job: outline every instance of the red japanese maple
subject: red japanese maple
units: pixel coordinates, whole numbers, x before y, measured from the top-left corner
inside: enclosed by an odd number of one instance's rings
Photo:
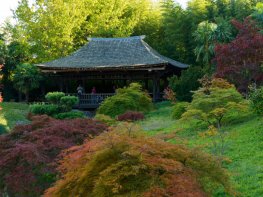
[[[236,20],[232,20],[232,24],[237,28],[239,32],[236,38],[232,42],[225,44],[217,44],[215,48],[215,60],[217,67],[216,71],[216,75],[219,77],[225,78],[229,81],[237,86],[238,90],[242,92],[246,92],[249,84],[253,83],[262,84],[263,82],[263,72],[261,66],[263,59],[263,36],[260,32],[260,30],[257,26],[255,21],[248,17],[244,21],[243,23]]]
[[[28,197],[41,196],[42,192],[46,189],[56,180],[57,172],[56,168],[57,164],[57,157],[63,150],[83,143],[85,139],[89,139],[101,133],[106,129],[106,125],[89,119],[57,120],[56,120],[44,115],[45,116],[37,116],[32,118],[32,123],[27,125],[22,125],[15,127],[13,131],[9,134],[0,136],[0,194],[7,194],[8,196],[21,197]]]

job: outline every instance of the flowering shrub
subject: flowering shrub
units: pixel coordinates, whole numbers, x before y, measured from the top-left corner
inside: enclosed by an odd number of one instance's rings
[[[48,188],[56,179],[57,173],[56,167],[57,165],[56,160],[58,155],[63,150],[73,146],[82,144],[87,137],[88,139],[103,132],[107,127],[103,124],[92,120],[86,119],[62,120],[56,120],[45,115],[32,117],[32,123],[27,125],[16,126],[11,133],[0,137],[0,194],[7,194],[8,196],[21,197],[29,197],[41,196],[44,190]]]
[[[59,168],[63,176],[54,186],[46,191],[44,196],[49,197],[78,196],[108,196],[110,197],[115,196],[188,196],[208,196],[208,193],[222,187],[226,193],[231,193],[231,188],[228,174],[214,158],[199,151],[189,149],[182,145],[176,145],[165,142],[159,139],[134,134],[130,136],[125,132],[117,127],[108,133],[104,133],[80,146],[73,147],[63,153],[64,157]]]
[[[125,112],[125,113],[118,116],[117,119],[119,121],[133,121],[131,122],[135,121],[142,120],[144,119],[144,114],[140,112],[130,111],[129,111]]]

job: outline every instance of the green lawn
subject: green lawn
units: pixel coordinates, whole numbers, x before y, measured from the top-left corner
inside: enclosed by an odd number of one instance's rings
[[[229,124],[230,126],[226,127],[226,131],[228,132],[226,139],[227,145],[225,156],[230,159],[231,163],[225,164],[226,168],[230,170],[233,181],[233,184],[236,189],[242,196],[253,197],[263,196],[263,120],[251,114],[242,116],[241,114],[237,121],[233,119]],[[161,103],[157,105],[155,110],[146,115],[146,120],[140,122],[140,124],[147,134],[152,135],[163,133],[177,132],[178,138],[171,140],[172,143],[184,143],[191,147],[200,147],[205,151],[210,152],[211,148],[211,141],[207,138],[200,137],[199,132],[204,131],[206,127],[205,125],[192,121],[185,122],[171,119],[171,105],[168,103]]]
[[[8,132],[9,131],[17,124],[22,124],[28,122],[28,121],[26,118],[27,113],[29,108],[27,104],[19,103],[7,102],[3,102],[5,103],[1,103],[2,110],[0,112],[0,133],[6,131]]]

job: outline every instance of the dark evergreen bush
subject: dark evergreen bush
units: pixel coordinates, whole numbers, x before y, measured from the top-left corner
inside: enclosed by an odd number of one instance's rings
[[[186,70],[182,71],[182,73],[180,77],[176,76],[171,77],[169,80],[169,86],[175,93],[176,91],[176,96],[177,100],[182,101],[186,101],[190,102],[192,100],[192,96],[193,94],[191,91],[197,90],[201,85],[198,81],[204,74],[204,72],[201,67],[193,66],[191,67],[190,67]]]

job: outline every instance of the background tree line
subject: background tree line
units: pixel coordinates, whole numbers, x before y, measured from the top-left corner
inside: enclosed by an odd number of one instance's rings
[[[206,73],[213,73],[216,69],[216,64],[211,61],[215,55],[215,45],[228,43],[234,40],[238,34],[238,30],[231,24],[231,20],[235,19],[241,22],[249,16],[253,17],[259,27],[258,31],[262,30],[263,18],[263,7],[259,0],[190,0],[185,10],[175,0],[162,0],[157,3],[150,0],[72,0],[68,1],[58,0],[36,0],[31,4],[26,0],[21,0],[16,10],[14,10],[14,17],[16,23],[5,22],[1,27],[0,44],[0,57],[5,60],[4,74],[3,81],[5,88],[4,94],[7,99],[13,98],[16,93],[13,83],[14,71],[17,65],[25,62],[30,63],[37,63],[49,61],[66,55],[74,51],[88,42],[87,37],[123,37],[137,35],[146,35],[146,40],[151,46],[164,55],[182,62],[199,67],[190,69],[187,73],[190,77],[183,76],[189,80],[183,83],[190,87],[181,89],[190,89],[198,85],[195,80],[191,80],[194,74],[197,78]],[[170,80],[180,83],[179,79],[175,78]],[[189,99],[189,95],[185,100]]]

